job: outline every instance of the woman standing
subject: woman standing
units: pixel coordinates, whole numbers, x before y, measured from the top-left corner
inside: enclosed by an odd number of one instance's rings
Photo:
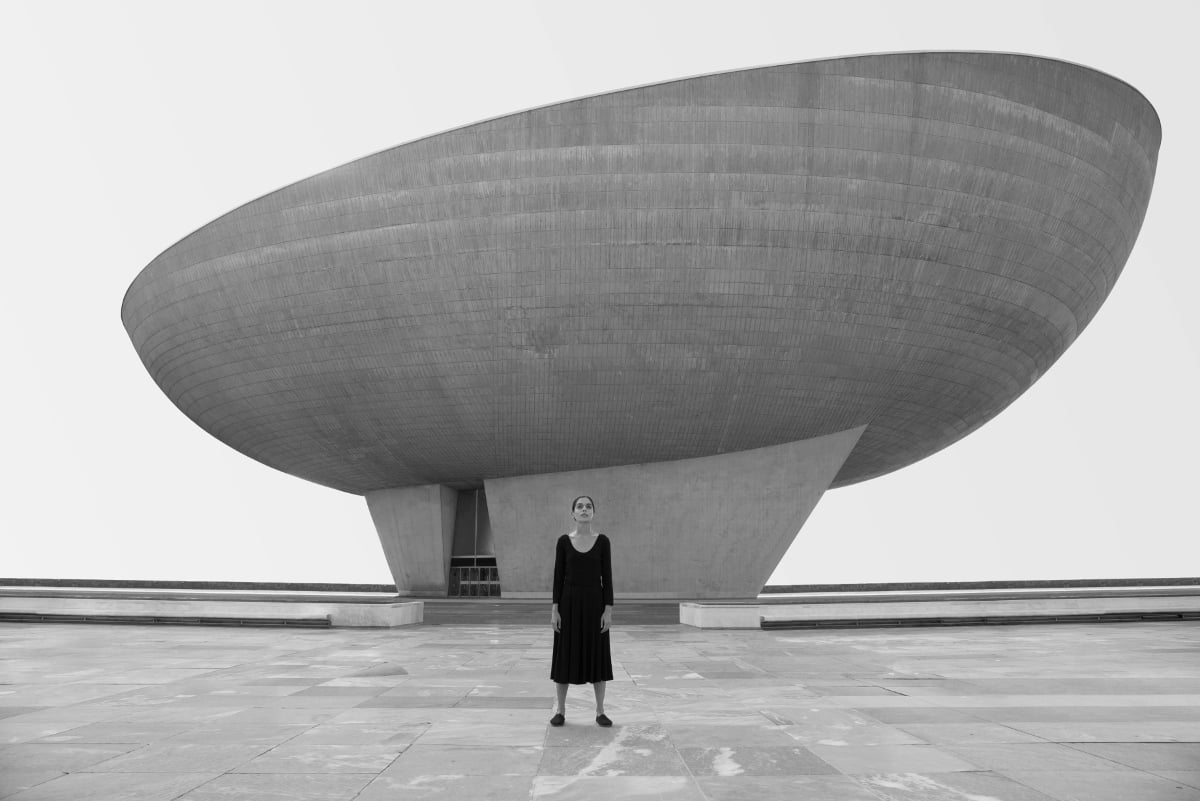
[[[565,724],[565,702],[569,684],[592,683],[596,701],[596,723],[602,726],[611,726],[612,722],[604,713],[605,682],[612,679],[609,631],[611,626],[613,601],[610,542],[606,536],[591,529],[595,513],[594,501],[588,496],[581,496],[572,501],[572,516],[576,523],[576,529],[558,539],[556,550],[551,621],[554,632],[551,678],[556,684],[558,710],[550,722],[554,727]]]

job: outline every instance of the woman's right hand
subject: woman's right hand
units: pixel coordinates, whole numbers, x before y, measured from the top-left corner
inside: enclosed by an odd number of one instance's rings
[[[551,622],[553,630],[557,633],[561,631],[561,618],[557,608],[552,608]]]

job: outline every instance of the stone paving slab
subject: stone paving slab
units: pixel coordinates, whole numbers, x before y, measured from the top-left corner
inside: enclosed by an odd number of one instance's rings
[[[591,688],[571,688],[564,728],[547,726],[555,696],[547,675],[552,637],[549,626],[466,621],[393,630],[297,630],[0,623],[0,798],[26,801],[262,799],[266,801],[368,801],[393,798],[568,799],[650,798],[695,800],[816,798],[825,801],[1127,801],[1200,801],[1200,624],[1142,623],[854,631],[703,631],[676,625],[620,625],[613,630],[614,680],[607,686],[606,709],[616,726],[597,728]]]
[[[0,797],[22,801],[172,801],[188,791],[220,778],[220,774],[209,772],[189,772],[144,774],[132,773],[94,773],[78,772],[57,777],[11,795],[4,795],[5,789],[0,789]],[[0,788],[9,784],[6,775]]]
[[[1019,783],[1037,790],[1057,801],[1154,801],[1197,801],[1200,797],[1200,790],[1180,782],[1140,771],[1112,771],[1101,773],[1077,771],[1037,771],[1033,772],[1014,772],[1012,778]]]

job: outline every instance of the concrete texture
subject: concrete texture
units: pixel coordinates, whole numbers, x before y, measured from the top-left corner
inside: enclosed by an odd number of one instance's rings
[[[480,490],[460,492],[455,515],[453,547],[452,556],[467,556],[495,554],[495,548],[485,493]]]
[[[741,603],[706,603],[686,602],[680,604],[680,623],[686,625],[704,629],[756,629],[761,627],[763,616],[761,604],[752,599]]]
[[[1053,596],[964,599],[908,599],[894,598],[881,602],[856,602],[847,598],[835,603],[772,603],[759,606],[762,621],[839,619],[968,618],[980,616],[997,617],[1031,615],[1051,615],[1145,613],[1186,611],[1193,612],[1200,611],[1200,594],[1190,591],[1183,593],[1145,596],[1137,593],[1098,595],[1091,593],[1060,593]]]
[[[766,632],[702,631],[677,625],[642,625],[618,612],[613,631],[614,676],[605,705],[615,727],[595,727],[590,691],[576,687],[568,697],[566,727],[549,727],[554,689],[546,676],[552,637],[548,624],[420,626],[389,631],[204,629],[200,628],[0,624],[0,797],[17,801],[268,799],[291,801],[403,798],[560,799],[654,798],[855,801],[1198,801],[1200,791],[1200,627],[1194,624],[1125,624],[903,631]]]
[[[787,599],[766,597],[729,603],[707,602],[680,603],[680,623],[698,628],[755,629],[775,623],[844,621],[848,622],[939,620],[952,621],[1033,617],[1069,617],[1075,615],[1113,615],[1200,614],[1200,593],[1194,588],[1155,589],[1149,588],[1131,588],[1123,590],[1109,588],[1049,591],[963,593],[959,592],[814,594]]]
[[[1160,141],[1160,122],[1145,97],[1118,79],[1074,64],[1014,54],[940,52],[873,55],[789,64],[672,81],[523,111],[421,139],[313,176],[233,210],[168,248],[135,278],[123,302],[122,321],[152,378],[184,413],[212,435],[255,460],[318,483],[359,494],[393,487],[437,485],[468,488],[505,477],[667,461],[769,446],[869,426],[834,481],[836,487],[888,473],[946,447],[995,416],[1050,368],[1097,312],[1127,261],[1147,209]]]
[[[550,597],[555,539],[573,526],[569,506],[577,495],[589,494],[596,503],[596,528],[608,535],[612,543],[613,580],[616,597],[661,597],[684,598],[753,597],[758,594],[863,432],[860,428],[802,442],[681,461],[487,480],[486,488],[504,597]]]
[[[0,591],[0,613],[51,615],[243,620],[250,622],[258,620],[329,620],[329,625],[343,627],[392,627],[421,623],[423,618],[423,602],[320,598],[298,599],[273,599],[269,596],[249,597],[232,593],[210,595],[206,597],[173,597],[164,593],[130,592],[83,593],[71,590],[57,591],[44,589],[23,591],[8,589]]]
[[[366,494],[366,500],[391,573],[395,581],[398,593],[403,595],[415,592],[446,595],[453,544],[458,492],[447,487],[437,485],[374,491]]]
[[[306,616],[297,612],[311,612],[314,602],[325,611],[335,607],[376,607],[380,610],[361,608],[353,614],[331,614],[329,624],[378,627],[421,622],[436,625],[495,623],[540,624],[546,617],[547,601],[527,599],[517,600],[494,598],[425,598],[419,601],[405,600],[397,602],[396,596],[358,597],[335,596],[316,599],[293,595],[272,597],[267,603],[275,607],[279,614],[270,618],[245,615],[231,616],[226,602],[233,596],[219,593],[191,599],[206,601],[190,609],[184,620],[164,613],[159,603],[167,594],[153,591],[91,591],[74,588],[16,588],[0,586],[0,624],[10,622],[58,622],[62,619],[38,620],[38,615],[53,615],[62,610],[58,603],[65,598],[74,599],[76,604],[68,608],[75,622],[114,623],[120,621],[99,619],[113,616],[113,607],[106,604],[113,598],[135,603],[122,607],[120,617],[131,622],[153,623],[149,618],[175,618],[166,622],[176,625],[210,623],[216,625],[246,625],[265,618],[271,626],[286,620],[304,624]],[[673,624],[679,621],[679,604],[670,599],[622,601],[622,617],[649,624]],[[262,597],[248,599],[241,595],[241,601],[264,601]],[[342,621],[373,620],[370,624]]]
[[[947,625],[984,624],[989,621],[1045,622],[1101,618],[1128,620],[1200,619],[1200,591],[1196,587],[1142,588],[963,593],[947,592],[884,594],[846,592],[781,600],[765,597],[734,602],[677,602],[665,599],[621,599],[621,616],[644,623],[680,623],[701,628],[723,629],[821,625],[826,628],[865,625],[930,625],[940,620]],[[96,623],[108,618],[243,625],[265,620],[268,625],[296,624],[313,625],[316,619],[333,626],[386,627],[424,622],[436,624],[540,622],[545,616],[545,600],[432,598],[398,603],[395,596],[360,596],[169,592],[149,590],[90,590],[79,588],[0,588],[0,620],[38,623],[39,616],[87,618]]]

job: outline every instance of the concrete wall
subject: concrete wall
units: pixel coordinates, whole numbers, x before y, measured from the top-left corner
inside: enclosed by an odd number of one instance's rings
[[[459,493],[453,542],[453,556],[488,555],[494,554],[494,546],[485,492],[473,490],[466,490]]]
[[[575,495],[591,494],[597,506],[596,527],[612,541],[614,590],[617,596],[700,598],[752,597],[758,594],[864,430],[858,428],[810,440],[695,459],[489,480],[486,484],[502,590],[504,597],[550,597],[556,537],[574,528],[568,509]]]
[[[267,596],[251,600],[239,593],[215,593],[205,598],[174,598],[147,592],[110,592],[101,597],[73,597],[44,593],[0,596],[0,612],[8,614],[177,618],[208,619],[221,618],[291,620],[328,618],[333,626],[360,627],[391,627],[422,623],[424,604],[421,600],[392,603],[360,603],[323,599],[309,601],[274,599]]]
[[[366,500],[399,594],[418,593],[446,594],[454,530],[457,491],[437,484],[417,487],[383,490],[366,493]]]

